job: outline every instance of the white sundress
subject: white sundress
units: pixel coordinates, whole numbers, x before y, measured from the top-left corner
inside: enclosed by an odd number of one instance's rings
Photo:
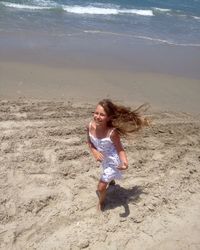
[[[121,162],[119,158],[118,154],[114,145],[110,137],[114,129],[112,129],[107,137],[99,139],[94,136],[90,133],[91,123],[89,125],[89,136],[90,140],[97,150],[101,152],[104,156],[104,160],[101,163],[103,170],[102,177],[101,175],[101,180],[107,183],[115,179],[120,179],[122,178],[122,174],[120,170],[118,169],[117,168]]]

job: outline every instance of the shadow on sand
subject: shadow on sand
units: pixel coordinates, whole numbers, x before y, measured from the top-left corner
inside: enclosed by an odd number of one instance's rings
[[[122,213],[121,212],[120,217],[127,217],[130,213],[129,206],[127,205],[131,202],[132,203],[136,202],[140,199],[140,195],[145,192],[143,192],[142,187],[138,186],[135,186],[129,189],[126,189],[117,184],[118,185],[112,186],[110,186],[107,190],[106,200],[105,204],[104,211],[116,208],[117,207],[123,206],[124,208],[124,213]]]

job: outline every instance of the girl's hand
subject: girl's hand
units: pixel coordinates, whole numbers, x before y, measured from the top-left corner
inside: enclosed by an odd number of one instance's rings
[[[98,150],[94,150],[93,152],[94,158],[95,156],[96,161],[102,162],[104,158],[104,155],[100,152]]]
[[[124,163],[122,163],[116,168],[119,170],[124,170],[128,169],[128,164]]]

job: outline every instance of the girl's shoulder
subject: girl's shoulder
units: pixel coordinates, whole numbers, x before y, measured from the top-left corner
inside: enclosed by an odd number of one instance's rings
[[[112,141],[116,139],[120,139],[120,135],[118,131],[115,127],[114,127],[110,129],[110,132],[109,137],[110,137]]]
[[[109,127],[108,130],[108,132],[110,136],[115,132],[116,128],[114,127]]]
[[[86,129],[89,131],[97,129],[96,128],[93,122],[94,121],[90,121],[86,126]]]

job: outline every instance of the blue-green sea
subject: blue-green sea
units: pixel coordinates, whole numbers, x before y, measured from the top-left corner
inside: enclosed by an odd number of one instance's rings
[[[133,72],[150,72],[172,74],[200,79],[200,0],[94,0],[4,0],[0,2],[0,61],[10,60],[34,62],[38,64],[52,64],[57,67],[61,66],[63,67],[112,68],[122,70],[127,70]]]
[[[95,1],[89,0],[9,0],[0,1],[0,32],[14,32],[28,31],[39,32],[56,36],[70,36],[77,35],[78,33],[95,34],[103,33],[108,35],[112,33],[150,41],[157,43],[173,44],[183,46],[200,46],[200,0],[122,0],[97,0]]]

